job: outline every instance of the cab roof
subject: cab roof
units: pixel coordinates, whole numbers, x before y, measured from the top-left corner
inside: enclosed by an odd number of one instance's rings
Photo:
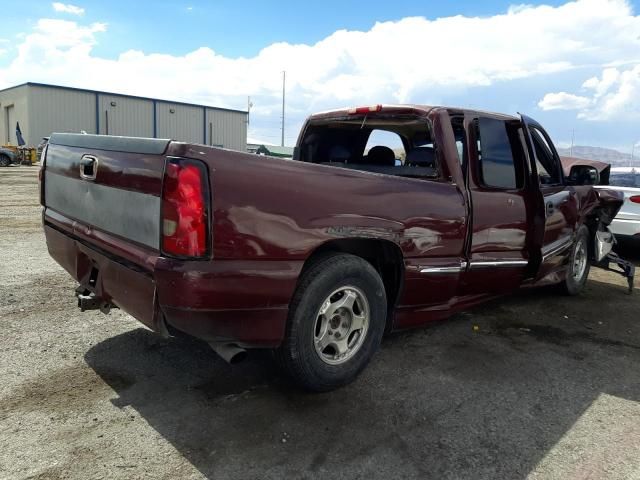
[[[350,116],[366,115],[379,113],[400,114],[411,114],[419,116],[427,116],[432,113],[439,110],[446,110],[452,114],[468,114],[485,115],[506,120],[518,120],[518,117],[501,113],[447,106],[435,106],[416,104],[379,104],[377,105],[370,105],[325,111],[313,114],[309,118],[309,120],[316,120]]]

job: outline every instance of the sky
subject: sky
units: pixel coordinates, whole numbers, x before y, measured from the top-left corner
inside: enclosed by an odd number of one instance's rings
[[[3,28],[0,34],[0,89],[30,81],[177,100],[246,110],[249,95],[252,103],[249,140],[278,144],[280,140],[282,72],[287,71],[285,139],[292,146],[305,117],[314,112],[347,106],[387,103],[415,103],[458,106],[510,113],[523,112],[543,123],[558,146],[585,145],[608,147],[629,152],[634,143],[640,144],[640,0],[599,0],[551,1],[520,4],[496,0],[443,2],[422,0],[293,2],[223,1],[77,1],[73,3],[26,0],[3,7]]]

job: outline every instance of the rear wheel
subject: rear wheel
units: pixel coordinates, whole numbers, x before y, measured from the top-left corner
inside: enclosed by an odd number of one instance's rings
[[[582,291],[587,280],[590,268],[588,243],[589,233],[587,227],[583,225],[579,228],[571,251],[565,279],[561,286],[563,292],[569,295],[577,295]]]
[[[386,318],[386,297],[383,283],[377,271],[367,262],[359,257],[347,254],[335,254],[316,263],[304,274],[290,306],[288,323],[284,342],[276,352],[276,357],[286,373],[299,385],[306,389],[316,391],[327,391],[352,382],[366,366],[378,348],[384,331]]]
[[[0,167],[6,167],[10,166],[11,160],[10,162],[10,158],[6,155],[0,155]]]

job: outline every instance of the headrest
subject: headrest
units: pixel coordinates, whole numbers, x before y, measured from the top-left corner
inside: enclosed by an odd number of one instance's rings
[[[406,156],[405,164],[409,165],[435,168],[436,162],[435,147],[418,147],[408,152]]]
[[[371,165],[388,166],[395,166],[395,154],[391,148],[384,146],[374,146],[368,151],[366,163]]]

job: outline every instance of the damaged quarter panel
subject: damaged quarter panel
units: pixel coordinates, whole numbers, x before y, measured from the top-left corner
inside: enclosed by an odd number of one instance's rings
[[[214,219],[214,257],[232,258],[275,259],[282,258],[304,260],[314,250],[327,241],[346,238],[371,238],[387,240],[399,246],[406,258],[459,256],[462,250],[465,228],[465,209],[462,196],[453,184],[389,176],[258,156],[250,157],[228,151],[216,152],[212,176],[215,202]]]

